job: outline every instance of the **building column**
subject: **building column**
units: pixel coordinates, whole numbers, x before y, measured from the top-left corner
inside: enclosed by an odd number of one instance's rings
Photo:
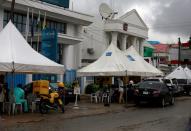
[[[137,44],[137,37],[133,37],[132,39],[132,43],[135,49],[138,51],[138,50],[137,47],[138,49]]]
[[[0,32],[3,28],[3,22],[4,24],[3,20],[4,16],[4,11],[1,7],[0,10]]]
[[[144,57],[144,42],[145,40],[144,39],[140,39],[139,42],[139,51],[140,55]]]
[[[76,55],[75,53],[76,57],[76,60],[75,69],[79,69],[81,66],[82,52],[82,44],[80,43],[76,45],[75,44],[75,49]]]
[[[127,39],[128,35],[123,35],[122,37],[121,50],[124,51],[126,50],[127,44],[126,46],[127,42]]]
[[[67,68],[69,70],[74,68],[74,58],[75,60],[74,54],[75,56],[74,50],[74,46],[72,45],[66,45],[65,47],[64,45],[63,52],[62,62],[64,62],[61,64],[64,64],[66,70]]]
[[[113,43],[116,47],[117,45],[117,41],[118,33],[116,32],[111,32],[112,38],[111,43]]]

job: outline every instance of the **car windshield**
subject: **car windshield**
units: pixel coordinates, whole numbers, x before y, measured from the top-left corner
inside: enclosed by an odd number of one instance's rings
[[[168,79],[163,79],[164,83],[169,84],[171,84],[171,81]]]
[[[159,82],[159,79],[146,79],[143,81],[154,81]]]
[[[147,81],[148,82],[143,82],[139,84],[139,88],[153,89],[157,89],[161,88],[161,83],[157,82]]]
[[[177,80],[176,79],[172,79],[173,84],[177,84]]]

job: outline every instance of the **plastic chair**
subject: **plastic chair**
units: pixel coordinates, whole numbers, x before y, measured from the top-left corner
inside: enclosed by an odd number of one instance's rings
[[[92,103],[94,99],[96,104],[98,102],[98,98],[96,94],[97,93],[92,93],[91,96],[91,103]]]
[[[13,115],[16,114],[17,114],[18,110],[19,107],[19,112],[22,113],[23,111],[22,107],[22,103],[13,103],[12,105]]]
[[[108,97],[107,93],[103,93],[102,98],[102,102],[103,104],[105,98],[106,100],[107,98],[108,104],[111,100],[110,94],[109,97]]]
[[[28,105],[29,103],[29,108],[33,114],[34,111],[36,111],[36,105],[37,103],[36,99],[37,99],[36,95],[31,93],[32,94],[28,94],[27,99]]]
[[[28,112],[28,106],[27,101],[28,100],[24,99],[24,90],[20,88],[16,87],[15,86],[14,91],[15,101],[16,105],[20,105],[24,104],[24,111],[27,112]]]

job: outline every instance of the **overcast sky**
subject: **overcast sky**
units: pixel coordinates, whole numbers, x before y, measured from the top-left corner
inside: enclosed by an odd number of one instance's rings
[[[73,1],[73,10],[93,15],[94,16],[99,16],[99,5],[103,2],[109,4],[114,10],[119,12],[118,16],[120,16],[129,11],[133,9],[136,9],[142,18],[149,28],[149,40],[157,40],[162,42],[163,43],[170,43],[177,42],[178,37],[181,37],[181,42],[185,42],[188,40],[191,33],[191,0],[79,0],[70,0]]]

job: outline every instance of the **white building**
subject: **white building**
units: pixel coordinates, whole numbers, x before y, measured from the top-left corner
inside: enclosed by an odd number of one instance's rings
[[[139,53],[143,56],[143,48],[145,40],[148,38],[148,28],[135,9],[131,11],[130,11],[118,18],[114,19],[109,19],[106,21],[99,19],[95,20],[93,24],[87,27],[85,27],[83,32],[84,40],[82,46],[82,66],[84,66],[94,61],[100,57],[105,49],[106,49],[111,42],[118,46],[120,50],[125,50],[132,45],[134,45],[134,46]],[[92,78],[86,77],[88,78],[83,78],[84,87],[93,81],[93,78]]]
[[[15,0],[14,21],[13,21],[17,28],[25,35],[25,30],[27,11],[29,7],[30,11],[30,19],[32,18],[31,13],[33,9],[35,24],[40,11],[41,17],[41,22],[43,21],[45,12],[46,12],[46,18],[47,27],[49,28],[56,29],[58,33],[58,43],[60,55],[59,60],[59,62],[65,66],[66,71],[75,70],[81,67],[81,44],[79,43],[83,42],[82,31],[83,33],[82,27],[90,25],[93,21],[93,16],[77,12],[54,5],[43,2],[36,0]],[[10,18],[11,0],[0,0],[0,30],[4,29],[3,28],[9,20]],[[34,28],[34,32],[35,30],[32,46],[35,47],[37,46],[37,39],[38,41],[37,30],[35,26]],[[60,80],[63,80],[63,77],[60,77]],[[28,42],[30,43],[30,37]],[[69,74],[66,74],[66,78]],[[41,36],[40,34],[40,38],[41,40]]]

